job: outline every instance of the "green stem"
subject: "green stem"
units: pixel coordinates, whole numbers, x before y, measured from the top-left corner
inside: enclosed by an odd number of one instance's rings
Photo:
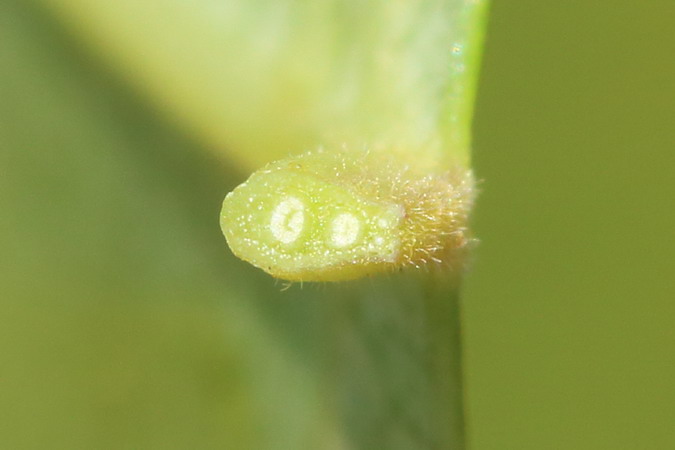
[[[355,287],[342,289],[340,298],[327,305],[328,319],[332,325],[326,335],[332,361],[327,362],[329,386],[334,386],[338,413],[346,425],[345,432],[355,448],[420,449],[465,449],[462,389],[462,375],[459,304],[455,281],[444,279],[433,274],[408,274],[385,280],[364,280]]]

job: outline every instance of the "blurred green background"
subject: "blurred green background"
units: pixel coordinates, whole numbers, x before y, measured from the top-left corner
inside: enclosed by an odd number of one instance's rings
[[[0,13],[0,448],[162,448],[293,448],[344,447],[315,366],[326,352],[317,330],[350,322],[316,305],[304,290],[295,305],[277,304],[279,285],[230,257],[216,221],[221,199],[242,177],[207,153],[200,142],[162,113],[75,37],[72,29],[33,3],[1,0]],[[463,294],[468,426],[472,449],[675,449],[675,175],[675,60],[674,3],[669,0],[540,2],[493,1],[477,107],[473,163],[483,182],[474,224],[481,241]],[[377,400],[345,398],[354,434],[369,435],[359,416],[375,415]],[[415,306],[413,294],[408,309],[391,312],[391,317],[368,319],[382,326],[381,339],[369,343],[390,353],[386,323],[409,318]],[[409,398],[387,421],[403,417],[422,428],[429,419],[424,409]],[[353,355],[359,330],[347,330],[339,350]],[[377,378],[343,389],[369,394]],[[383,389],[400,389],[393,373]],[[368,448],[396,448],[374,440]],[[344,360],[363,365],[357,354]],[[403,434],[397,448],[408,448]]]
[[[675,449],[675,57],[675,1],[495,1],[492,7],[475,124],[474,163],[483,185],[474,225],[481,241],[464,296],[470,433],[475,449]]]

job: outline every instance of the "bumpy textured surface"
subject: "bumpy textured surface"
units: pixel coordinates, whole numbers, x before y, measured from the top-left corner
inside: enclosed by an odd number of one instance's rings
[[[221,226],[233,253],[278,278],[294,281],[337,281],[357,278],[406,266],[423,267],[446,267],[451,271],[460,267],[463,254],[468,242],[467,221],[474,194],[472,172],[462,169],[440,173],[419,173],[395,158],[382,152],[317,151],[273,163],[255,173],[226,197],[221,214]]]

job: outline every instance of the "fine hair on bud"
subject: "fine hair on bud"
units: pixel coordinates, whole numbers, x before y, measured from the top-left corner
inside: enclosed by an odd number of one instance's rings
[[[255,173],[226,197],[221,214],[221,226],[231,249],[235,255],[276,277],[291,281],[336,281],[353,279],[407,267],[458,272],[462,270],[471,238],[467,225],[475,194],[474,178],[470,170],[462,167],[439,169],[419,168],[414,160],[405,159],[402,152],[328,149],[303,154],[272,163]]]

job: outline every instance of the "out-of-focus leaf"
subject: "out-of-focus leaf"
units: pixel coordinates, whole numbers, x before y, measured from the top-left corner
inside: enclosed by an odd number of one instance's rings
[[[485,0],[426,0],[422,1],[264,0],[186,1],[176,0],[121,0],[110,2],[91,0],[43,0],[97,51],[205,141],[210,148],[251,172],[269,161],[324,145],[387,143],[434,154],[434,158],[467,164],[469,156],[469,130]]]

